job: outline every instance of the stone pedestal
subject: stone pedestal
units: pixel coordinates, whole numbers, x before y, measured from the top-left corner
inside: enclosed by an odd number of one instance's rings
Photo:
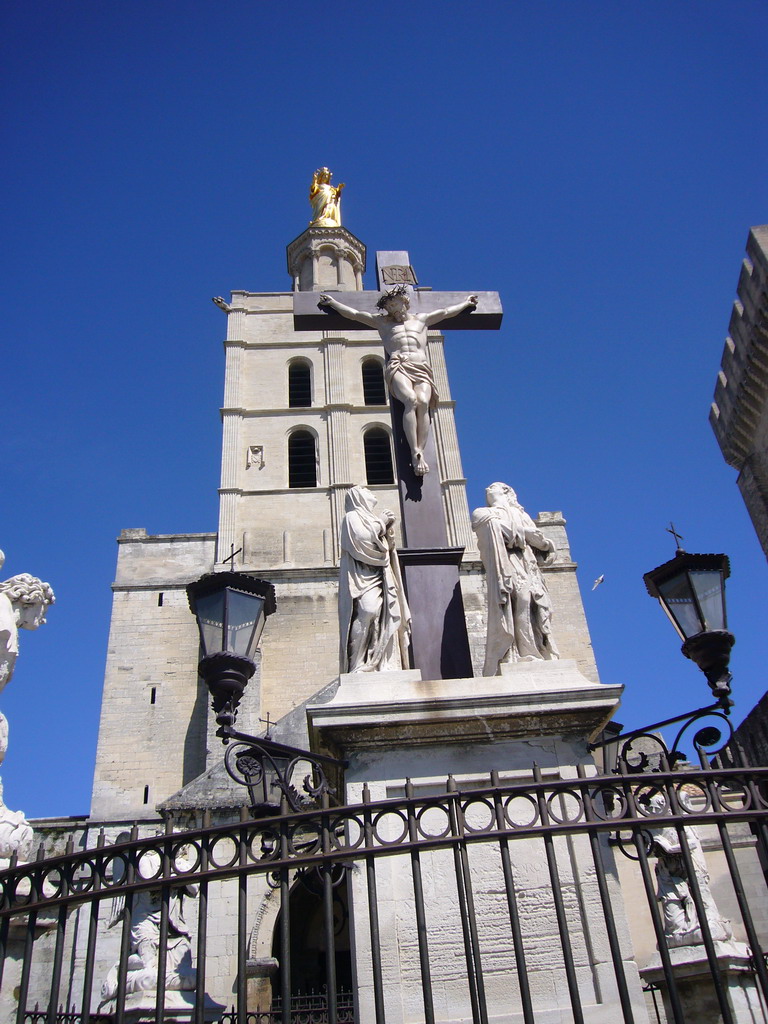
[[[722,1024],[723,1019],[712,979],[712,971],[703,945],[697,945],[669,949],[677,990],[686,1020],[711,1024]],[[759,993],[747,946],[742,943],[731,941],[725,942],[715,941],[715,948],[719,971],[733,1019],[738,1024],[755,1024],[768,1021],[768,1013]],[[673,1020],[668,988],[658,953],[648,966],[639,972],[645,982],[657,985],[661,993],[667,1018]]]
[[[273,988],[273,979],[279,968],[279,961],[273,957],[250,958],[246,962],[247,988],[247,1003],[249,1012],[266,1014],[270,1011],[274,997]]]
[[[310,737],[320,750],[342,751],[351,764],[346,773],[348,802],[354,802],[362,782],[387,784],[408,777],[417,780],[427,759],[430,776],[457,774],[470,767],[488,776],[489,770],[515,767],[529,770],[534,760],[541,766],[572,766],[592,759],[586,750],[590,738],[599,733],[618,707],[622,687],[590,682],[580,673],[574,660],[534,661],[501,666],[504,674],[492,677],[423,680],[419,670],[341,675],[338,689],[329,702],[307,706]]]
[[[127,994],[125,1000],[125,1021],[129,1024],[152,1024],[156,1019],[156,994],[154,990],[146,990]],[[193,1020],[195,1011],[195,991],[178,991],[166,990],[164,1000],[164,1020],[185,1024]],[[219,1019],[226,1008],[205,996],[205,1021],[215,1021]],[[115,1014],[115,1001],[110,1001],[99,1008],[99,1013],[108,1014]]]
[[[579,673],[575,661],[561,661],[510,664],[498,677],[423,680],[419,671],[341,676],[338,690],[329,703],[307,707],[312,744],[347,759],[345,803],[360,802],[366,783],[373,801],[403,796],[406,779],[410,779],[416,798],[445,792],[449,773],[459,791],[489,785],[491,770],[498,770],[502,784],[527,784],[536,763],[545,781],[576,777],[579,763],[595,771],[587,743],[613,716],[622,688],[592,683]],[[555,847],[585,1019],[595,1024],[612,1024],[622,1016],[588,837],[572,834],[556,839]],[[526,971],[537,1021],[570,1021],[570,1005],[543,839],[528,837],[509,841],[526,958]],[[411,854],[405,852],[376,859],[377,900],[387,1024],[406,1024],[424,1019]],[[443,1022],[472,1020],[452,849],[420,850],[435,1019]],[[522,1021],[517,971],[498,842],[490,841],[466,846],[490,1020]],[[351,914],[360,1024],[374,1022],[372,960],[366,872],[350,873]],[[603,838],[600,842],[636,1023],[647,1024],[647,1015],[637,969],[634,962],[612,853]]]

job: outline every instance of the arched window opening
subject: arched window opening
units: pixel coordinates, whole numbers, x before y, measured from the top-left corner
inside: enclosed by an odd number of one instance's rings
[[[317,477],[316,442],[314,435],[306,430],[297,430],[291,434],[288,440],[289,488],[317,487]]]
[[[364,361],[362,365],[362,375],[364,399],[364,405],[385,405],[387,401],[386,391],[382,365],[379,360],[372,358]]]
[[[289,408],[310,407],[312,403],[311,376],[311,367],[309,363],[302,360],[295,360],[289,364],[288,374]]]
[[[370,485],[375,484],[393,484],[394,480],[392,456],[390,441],[387,431],[382,428],[371,428],[364,434],[364,448],[367,483]]]

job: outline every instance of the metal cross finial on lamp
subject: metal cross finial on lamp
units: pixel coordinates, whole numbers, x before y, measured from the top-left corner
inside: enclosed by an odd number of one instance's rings
[[[725,597],[725,580],[730,574],[729,560],[725,554],[689,554],[679,546],[681,538],[671,527],[678,545],[674,558],[644,575],[644,580],[650,595],[658,600],[683,642],[682,653],[696,664],[704,673],[715,697],[726,711],[730,707],[731,675],[728,669],[730,653],[736,638],[727,629]]]

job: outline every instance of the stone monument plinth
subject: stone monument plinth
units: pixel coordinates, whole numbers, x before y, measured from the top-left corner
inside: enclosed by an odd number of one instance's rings
[[[402,797],[408,780],[416,798],[445,793],[448,774],[459,792],[490,785],[491,771],[497,771],[501,785],[528,784],[536,764],[544,782],[576,777],[579,765],[596,772],[588,744],[614,714],[623,687],[592,683],[581,674],[572,660],[535,660],[502,666],[503,674],[491,677],[423,680],[418,670],[342,675],[337,692],[328,703],[310,705],[307,710],[312,746],[347,758],[345,804],[360,803],[366,785],[372,802]],[[621,1017],[621,1010],[588,836],[575,834],[557,840],[556,849],[559,876],[568,916],[580,996],[588,1021],[610,1024]],[[537,1020],[565,1020],[570,1006],[563,965],[550,953],[559,936],[543,840],[538,835],[509,841],[526,957],[526,969]],[[402,1024],[424,1018],[413,911],[414,899],[411,853],[402,853],[376,859],[380,952],[388,1024]],[[454,853],[448,848],[419,850],[426,906],[435,1017],[443,1022],[473,1019],[466,977],[450,952],[464,948],[454,886]],[[490,841],[467,845],[488,1006],[508,1006],[507,1020],[519,1019],[521,1000],[498,845]],[[375,1020],[367,889],[363,872],[349,875],[356,986],[361,1023]],[[603,838],[599,840],[636,1022],[648,1021],[637,968],[634,961],[612,852]]]
[[[124,1018],[127,1024],[154,1024],[157,1018],[156,1011],[156,991],[151,989],[127,993],[125,999]],[[195,1014],[195,990],[187,991],[166,990],[164,994],[164,1004],[163,1015],[164,1019],[179,1024],[190,1024]],[[226,1009],[224,1005],[215,1002],[206,995],[204,1006],[204,1021],[211,1022],[218,1020]],[[100,1008],[99,1013],[111,1015],[116,1014],[116,1003],[111,999]]]
[[[707,1022],[707,1024],[722,1024],[723,1018],[713,982],[713,974],[703,944],[670,948],[669,954],[678,994],[686,1020]],[[716,940],[714,944],[720,977],[733,1018],[738,1024],[750,1024],[768,1019],[768,1013],[759,993],[748,947],[742,942]],[[645,983],[656,985],[661,993],[667,1018],[673,1020],[668,988],[660,959],[657,953],[651,963],[639,972]]]

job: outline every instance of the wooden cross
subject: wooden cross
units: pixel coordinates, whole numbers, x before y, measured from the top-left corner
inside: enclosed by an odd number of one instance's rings
[[[403,428],[403,405],[392,395],[390,402],[405,548],[399,553],[412,614],[412,648],[415,667],[420,668],[424,679],[455,678],[473,675],[459,583],[459,569],[463,548],[449,548],[442,491],[432,428],[422,454],[432,471],[422,476],[414,473],[411,450]],[[408,252],[402,251],[383,251],[376,254],[377,280],[380,291],[328,292],[341,304],[375,316],[381,293],[396,285],[406,287],[411,314],[428,313],[462,304],[470,294],[478,296],[477,306],[449,319],[431,324],[431,329],[449,330],[498,329],[503,317],[499,293],[486,291],[440,292],[418,288]],[[349,319],[336,311],[318,305],[319,293],[295,291],[294,296],[294,328],[302,331],[331,330],[345,333],[372,329],[370,325]]]
[[[378,291],[343,292],[327,289],[341,303],[375,314],[379,312],[376,305],[383,291],[389,290],[395,283],[407,286],[412,313],[424,313],[457,304],[471,293],[478,296],[478,305],[472,312],[468,311],[442,323],[440,330],[454,330],[499,329],[503,313],[498,293],[490,291],[436,292],[428,288],[418,288],[407,251],[379,251],[376,255],[376,264]],[[332,310],[325,311],[318,306],[319,292],[295,291],[294,296],[294,329],[303,331],[332,330],[342,331],[370,329],[361,324],[357,325]]]
[[[440,292],[415,288],[416,279],[407,251],[381,251],[376,254],[377,280],[381,291],[329,292],[339,303],[373,315],[380,313],[376,305],[381,296],[393,283],[406,286],[411,314],[426,313],[460,304],[472,293],[478,296],[478,307],[431,326],[441,330],[470,329],[499,329],[502,317],[501,301],[497,292]],[[430,431],[430,438],[424,454],[433,471],[422,477],[415,474],[411,464],[411,455],[402,427],[402,406],[393,398],[391,402],[394,441],[403,516],[403,532],[407,546],[421,548],[447,545],[447,536],[437,458],[434,449],[434,431]],[[365,324],[348,319],[337,312],[318,305],[319,293],[296,291],[294,295],[294,326],[296,330],[337,330],[346,333],[372,329]]]

